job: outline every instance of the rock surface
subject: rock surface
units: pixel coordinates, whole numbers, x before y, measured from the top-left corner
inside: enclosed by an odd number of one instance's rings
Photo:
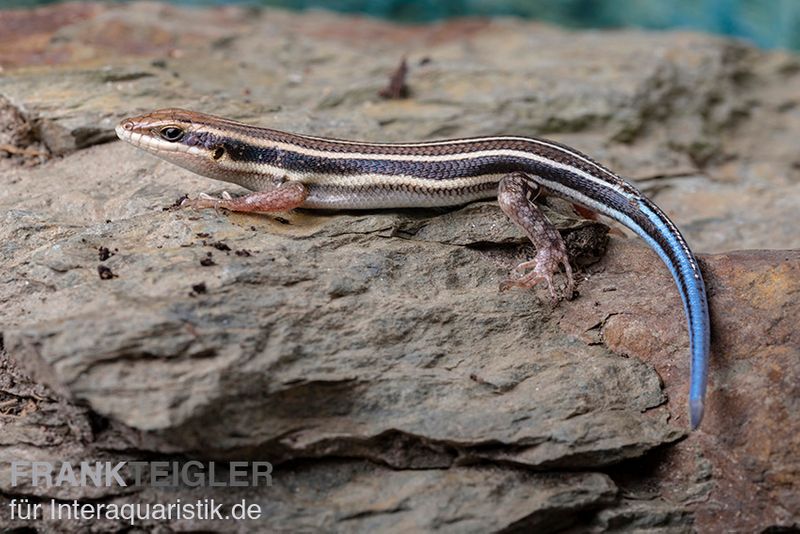
[[[173,521],[172,529],[384,531],[688,531],[755,531],[800,525],[800,405],[800,342],[795,324],[800,313],[800,235],[792,223],[800,197],[799,112],[800,63],[795,57],[691,33],[571,32],[514,20],[460,21],[429,27],[401,27],[364,19],[231,8],[192,10],[149,4],[71,4],[24,12],[0,12],[0,192],[0,364],[0,487],[5,501],[22,496],[107,502],[162,502],[167,494],[159,488],[51,488],[11,486],[7,467],[10,460],[266,459],[276,464],[272,488],[182,490],[181,498],[213,497],[229,506],[243,499],[269,510],[263,522]],[[700,255],[711,298],[714,355],[707,417],[700,431],[686,435],[688,344],[680,299],[666,270],[642,242],[577,217],[555,199],[546,200],[580,270],[577,298],[552,308],[542,292],[497,292],[498,282],[532,251],[492,202],[455,209],[331,214],[300,212],[278,218],[168,209],[181,194],[220,193],[223,187],[114,142],[113,125],[123,116],[172,105],[318,135],[395,141],[497,133],[544,135],[578,147],[634,179],[671,215]],[[408,57],[410,97],[391,101],[377,96],[404,53]],[[123,527],[111,522],[48,525],[63,532]],[[32,526],[1,506],[0,519],[10,527]]]

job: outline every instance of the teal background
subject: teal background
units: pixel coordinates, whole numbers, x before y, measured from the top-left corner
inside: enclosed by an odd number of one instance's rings
[[[779,47],[800,50],[800,0],[440,0],[188,0],[171,0],[175,4],[195,5],[244,4],[249,5],[278,6],[293,9],[321,8],[348,13],[359,13],[401,22],[426,22],[461,16],[511,15],[540,20],[575,28],[602,28],[635,27],[655,29],[684,28],[744,38],[764,48]],[[1,7],[28,7],[55,2],[59,0],[0,0]]]

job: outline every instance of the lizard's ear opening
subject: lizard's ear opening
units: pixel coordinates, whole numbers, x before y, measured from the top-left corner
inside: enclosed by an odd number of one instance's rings
[[[168,126],[163,128],[159,131],[159,135],[165,140],[171,142],[175,142],[179,141],[183,138],[184,134],[184,130],[180,128],[173,126]]]
[[[219,146],[214,149],[212,156],[214,160],[219,160],[224,155],[225,151],[224,147]]]

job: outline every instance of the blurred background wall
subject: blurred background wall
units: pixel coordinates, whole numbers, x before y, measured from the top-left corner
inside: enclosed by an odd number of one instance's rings
[[[350,13],[359,13],[404,22],[427,22],[451,17],[474,16],[510,15],[539,20],[575,28],[603,28],[636,27],[655,29],[686,28],[743,38],[765,48],[784,48],[800,50],[800,0],[170,0],[174,3],[195,5],[244,4],[301,9],[319,8]],[[56,0],[0,0],[0,6],[5,8],[34,6],[60,1]]]

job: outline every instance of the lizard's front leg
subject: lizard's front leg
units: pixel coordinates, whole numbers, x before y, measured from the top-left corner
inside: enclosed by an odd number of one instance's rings
[[[514,173],[506,176],[499,181],[498,202],[503,212],[516,224],[524,230],[536,249],[535,259],[519,264],[515,270],[524,273],[519,277],[506,280],[499,285],[501,291],[514,287],[531,288],[542,280],[547,283],[550,294],[554,301],[558,298],[553,282],[554,274],[558,272],[563,264],[566,279],[565,298],[571,298],[574,286],[572,271],[564,242],[560,234],[531,199],[538,191],[538,186],[522,173]]]
[[[301,206],[310,193],[302,183],[289,181],[284,183],[272,190],[254,192],[235,199],[226,194],[220,199],[208,197],[184,200],[180,206],[198,209],[208,208],[223,209],[239,212],[259,213],[287,211]]]

